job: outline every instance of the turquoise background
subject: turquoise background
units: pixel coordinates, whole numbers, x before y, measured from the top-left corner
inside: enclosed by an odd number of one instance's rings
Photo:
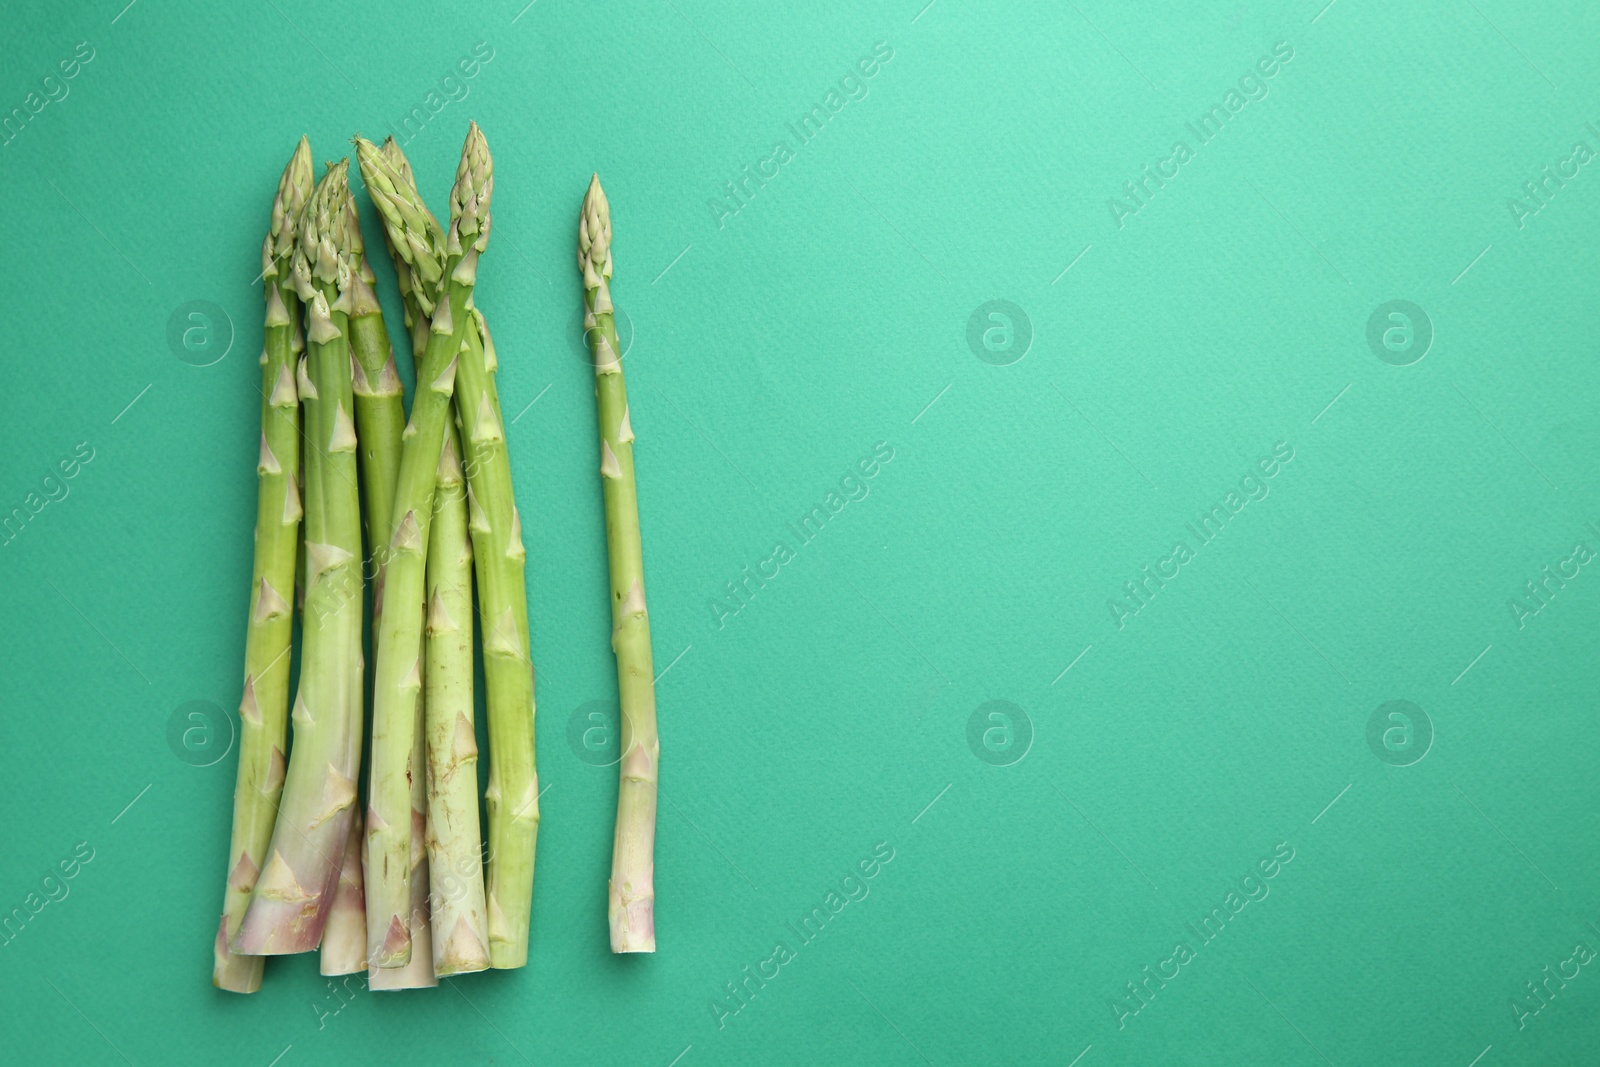
[[[153,0],[65,6],[15,3],[0,69],[1,118],[86,40],[94,57],[0,149],[8,347],[0,517],[26,502],[81,441],[94,457],[1,550],[1,914],[10,914],[81,841],[94,856],[0,951],[6,1062],[98,1064],[532,1063],[727,1064],[1589,1064],[1600,1058],[1600,974],[1573,947],[1600,948],[1596,694],[1600,577],[1587,565],[1521,626],[1509,601],[1600,533],[1595,320],[1600,163],[1583,166],[1534,213],[1523,184],[1600,140],[1599,9],[1579,2],[997,3],[744,5],[719,0],[406,6],[273,0],[234,7]],[[310,957],[272,961],[259,995],[226,995],[209,986],[236,753],[193,767],[167,726],[187,701],[216,705],[219,737],[238,702],[254,513],[260,244],[277,175],[302,132],[321,161],[400,123],[480,41],[493,58],[405,143],[427,198],[442,212],[468,118],[483,125],[495,157],[494,228],[477,295],[494,328],[528,561],[543,807],[530,965],[405,994],[330,994]],[[603,917],[616,777],[567,743],[572,716],[614,697],[590,369],[579,352],[575,220],[590,171],[600,172],[614,208],[617,301],[636,329],[628,360],[659,694],[663,755],[656,956],[612,958]],[[1282,442],[1294,458],[1203,548],[1186,529]],[[192,300],[219,306],[233,337],[220,360],[168,345],[168,321]],[[882,441],[894,455],[807,545],[787,531]],[[788,131],[879,42],[894,53],[809,144]],[[1374,310],[1398,298],[1423,309],[1432,341],[1380,359],[1366,335]],[[1294,53],[1208,144],[1187,130],[1281,42]],[[1188,930],[1279,847],[1294,855],[1210,944]],[[878,848],[894,855],[810,944],[790,930]],[[1108,603],[1183,539],[1194,557],[1121,627]],[[1007,348],[968,344],[968,318],[992,299],[1020,308],[1032,342]],[[1120,227],[1109,202],[1183,140],[1194,155]],[[708,204],[782,138],[792,156],[734,212]],[[731,617],[712,605],[782,539],[794,556]],[[1112,1003],[1181,942],[1195,955],[1136,1012]],[[725,990],[782,941],[795,956],[741,1006]],[[1368,721],[1389,700],[1412,701],[1411,729],[1369,746]],[[1579,972],[1538,1002],[1525,986],[1562,966]],[[401,328],[391,271],[374,255],[392,332]],[[369,247],[382,240],[361,191]]]

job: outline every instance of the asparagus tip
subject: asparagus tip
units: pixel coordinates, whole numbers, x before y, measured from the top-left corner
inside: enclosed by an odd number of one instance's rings
[[[359,256],[359,237],[352,235],[354,214],[348,186],[349,161],[347,157],[328,164],[322,179],[318,182],[301,220],[300,247],[297,265],[303,261],[311,278],[331,291],[336,285],[341,292],[348,288],[350,273]],[[312,329],[316,330],[317,322],[313,318]],[[311,298],[309,291],[302,298]],[[326,340],[314,336],[311,340]],[[332,310],[346,310],[341,306]]]
[[[269,234],[263,246],[263,276],[276,280],[285,277],[305,208],[313,193],[313,169],[311,151],[308,139],[302,135],[281,176],[277,192],[273,201]]]
[[[493,163],[485,137],[476,122],[470,122],[450,199],[451,224],[447,242],[448,254],[459,255],[469,245],[481,252],[486,248],[491,222],[490,208],[493,188]]]
[[[610,278],[612,271],[610,246],[612,237],[608,201],[597,175],[593,174],[585,195],[580,214],[578,248],[579,268],[584,273],[586,288],[597,288],[599,278]],[[591,280],[591,274],[598,276]]]

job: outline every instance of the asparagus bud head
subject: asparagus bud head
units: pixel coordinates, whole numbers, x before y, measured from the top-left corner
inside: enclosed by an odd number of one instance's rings
[[[365,183],[383,222],[403,287],[409,287],[408,295],[427,313],[431,313],[438,298],[444,260],[444,231],[422,202],[406,159],[390,139],[381,147],[359,136],[355,141],[358,163]],[[401,262],[406,266],[403,272],[399,270]]]
[[[308,140],[303,135],[280,179],[279,187],[273,202],[270,227],[263,249],[263,272],[269,283],[287,275],[304,209],[313,192],[312,158]]]
[[[450,198],[451,222],[446,242],[447,253],[452,256],[460,256],[468,246],[480,252],[486,249],[491,220],[490,209],[493,187],[492,159],[482,132],[475,122],[470,124]]]

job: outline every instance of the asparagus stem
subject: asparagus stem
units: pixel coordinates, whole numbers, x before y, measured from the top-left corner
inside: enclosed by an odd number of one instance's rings
[[[451,224],[441,249],[381,151],[369,142],[357,141],[358,156],[369,191],[383,218],[392,247],[399,246],[416,278],[413,287],[431,318],[428,343],[418,371],[418,387],[404,436],[395,499],[384,595],[385,608],[379,621],[367,832],[368,962],[375,967],[402,967],[411,959],[411,792],[412,758],[422,684],[421,665],[426,550],[438,467],[457,370],[457,354],[472,326],[467,314],[479,254],[487,246],[493,167],[480,129],[470,127],[451,197]]]
[[[371,561],[374,619],[381,614],[384,553],[382,549],[390,519],[404,423],[403,390],[373,285],[375,279],[366,258],[355,201],[346,188],[345,206],[354,264],[350,285],[349,335],[353,397],[367,554]],[[355,846],[345,851],[338,892],[324,932],[321,972],[327,975],[355,973],[366,969],[366,928],[362,850],[364,821],[359,806],[352,814],[351,839]],[[359,734],[352,737],[359,748]]]
[[[366,935],[363,872],[361,852],[361,824],[358,811],[353,810],[334,897],[324,929],[320,952],[320,973],[327,976],[357,973],[366,969]]]
[[[409,785],[410,804],[410,850],[409,907],[406,918],[411,946],[410,960],[402,966],[369,969],[369,988],[382,991],[415,988],[430,988],[438,985],[434,969],[429,907],[430,873],[426,843],[427,795],[424,770],[426,757],[424,725],[425,701],[419,698],[415,703]]]
[[[362,703],[360,520],[347,316],[353,267],[344,201],[347,191],[347,162],[341,161],[323,175],[306,209],[293,271],[300,298],[309,305],[308,352],[300,367],[299,386],[306,426],[306,585],[300,686],[293,713],[294,745],[268,858],[232,947],[235,952],[263,955],[308,951],[318,945],[333,898],[355,799]]]
[[[414,288],[416,274],[410,266],[401,249],[409,246],[394,244],[386,224],[385,233],[402,298],[404,318],[411,344],[414,366],[420,366],[426,351],[429,319]],[[415,954],[411,962],[402,967],[372,967],[369,974],[379,985],[389,988],[405,988],[416,960]],[[381,179],[375,188],[371,143],[357,137],[355,141],[364,178],[374,199],[383,194]],[[382,531],[390,529],[391,513],[382,524],[369,521],[369,549],[380,565],[387,553]],[[444,246],[445,234],[435,218],[425,208],[427,237],[432,243],[425,253],[432,259]],[[401,154],[396,161],[388,151],[394,142],[388,138],[381,151],[396,168],[400,177],[414,189],[409,164]],[[375,586],[374,609],[381,607],[381,586]],[[395,975],[395,982],[385,983],[380,975]],[[394,454],[398,461],[401,446],[397,441]],[[365,847],[361,862],[366,863]],[[389,503],[392,513],[392,491]],[[397,145],[392,152],[399,154]]]
[[[299,403],[294,381],[296,344],[304,345],[296,326],[301,304],[287,277],[306,200],[312,195],[312,161],[308,141],[302,137],[284,171],[273,203],[270,229],[263,243],[264,345],[261,360],[261,443],[258,464],[258,508],[240,720],[240,750],[224,906],[216,937],[213,982],[219,988],[246,994],[260,989],[264,959],[231,953],[227,946],[242,921],[270,841],[284,779],[288,716],[288,689],[294,589],[302,510],[297,482],[299,467]]]
[[[402,247],[395,244],[392,239],[387,241],[401,292],[406,326],[410,335],[414,357],[419,360],[427,345],[429,316],[426,309],[431,306],[425,294],[418,292],[418,276],[407,261]],[[386,162],[394,183],[405,190],[405,197],[417,214],[419,222],[437,247],[442,248],[447,238],[444,229],[423,202],[418,192],[409,162],[393,138],[389,136],[377,151]]]
[[[410,959],[406,964],[396,967],[374,967],[369,969],[369,988],[381,991],[434,987],[438,985],[433,965],[433,953],[430,920],[430,864],[426,845],[428,801],[425,778],[426,744],[424,723],[428,671],[425,663],[423,669],[424,693],[416,700],[408,776],[410,803],[410,872],[407,924],[411,941]],[[430,554],[433,533],[430,527]]]
[[[455,409],[467,457],[469,524],[473,542],[481,625],[489,741],[490,773],[485,796],[488,819],[489,859],[486,885],[491,966],[514,969],[526,963],[539,814],[534,738],[534,674],[531,662],[521,523],[515,503],[502,417],[494,380],[495,354],[482,315],[475,309],[458,370]]]
[[[619,795],[608,908],[612,952],[654,952],[655,948],[653,870],[659,755],[651,649],[643,584],[642,554],[632,450],[633,436],[608,284],[612,271],[610,208],[597,177],[593,177],[585,197],[580,221],[578,258],[585,291],[585,329],[593,355],[601,448],[601,477],[606,518],[613,630],[612,644],[617,663],[621,716],[621,747]]]
[[[354,401],[368,551],[373,559],[373,581],[374,617],[380,615],[385,544],[391,524],[405,418],[402,383],[399,378],[392,347],[373,286],[374,277],[362,246],[354,197],[349,198],[349,226],[356,242],[355,255],[360,269],[352,275],[349,323]]]
[[[432,925],[433,973],[440,976],[480,971],[490,967],[477,788],[478,751],[474,727],[472,589],[472,553],[467,530],[467,506],[456,431],[451,428],[441,457],[427,561],[428,602],[425,677],[427,756],[427,846],[433,889],[429,901]]]

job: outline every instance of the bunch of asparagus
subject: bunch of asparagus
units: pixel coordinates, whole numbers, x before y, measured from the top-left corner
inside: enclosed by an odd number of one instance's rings
[[[314,186],[309,144],[302,138],[280,180],[262,253],[265,311],[257,517],[229,873],[215,947],[214,985],[240,993],[259,989],[265,956],[319,950],[323,975],[368,971],[372,989],[436,986],[437,977],[526,964],[539,807],[534,751],[534,700],[522,537],[495,380],[496,352],[473,288],[490,229],[493,168],[486,141],[473,123],[457,169],[447,228],[427,209],[399,145],[354,139],[359,170],[381,220],[399,284],[417,385],[407,417],[403,390],[365,252],[346,159],[330,165]],[[653,850],[659,753],[629,418],[612,309],[609,206],[596,178],[583,199],[578,252],[595,374],[623,748],[608,914],[613,952],[654,952]],[[483,653],[489,745],[486,840],[480,828],[473,690],[474,580]],[[371,579],[373,682],[365,812],[357,808],[367,705],[362,612],[367,577]],[[296,576],[301,566],[299,680],[291,715],[288,701]]]

